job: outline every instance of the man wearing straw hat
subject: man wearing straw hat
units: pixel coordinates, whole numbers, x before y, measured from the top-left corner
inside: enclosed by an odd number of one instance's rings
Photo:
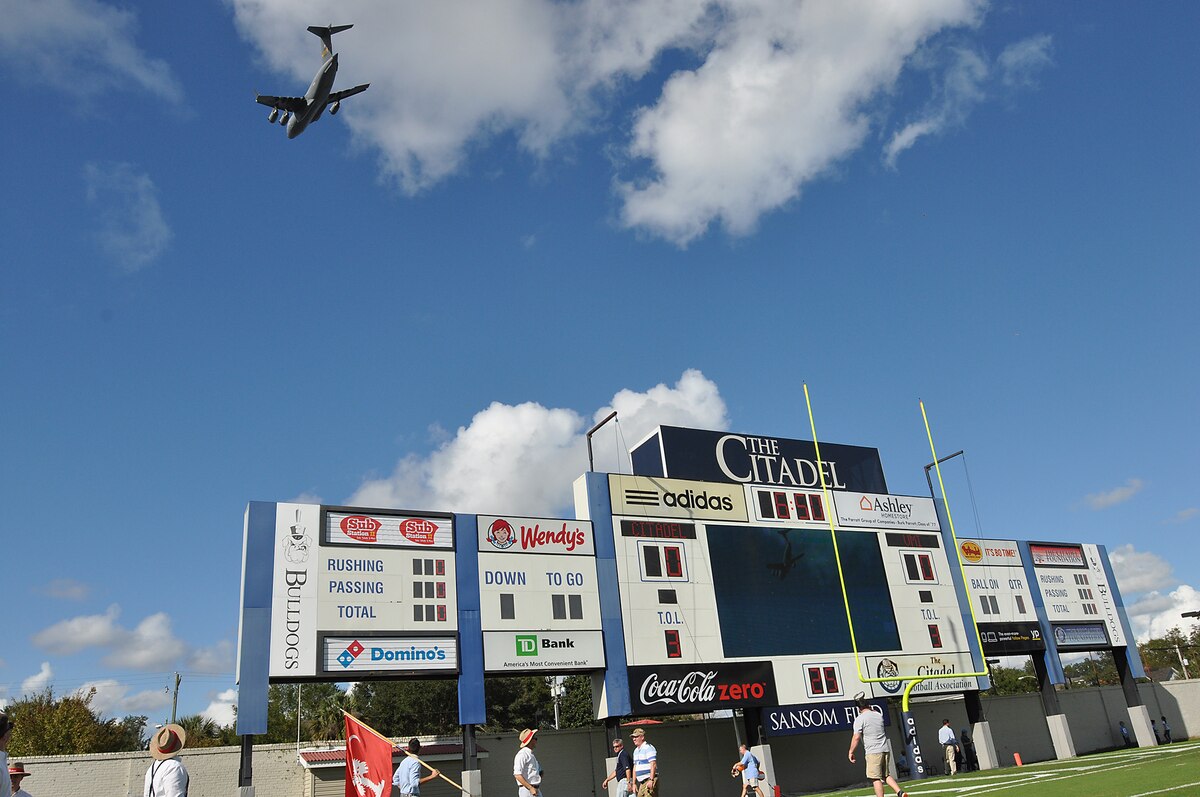
[[[514,777],[519,786],[518,797],[540,797],[541,793],[542,769],[533,751],[537,743],[537,729],[525,729],[519,734],[520,748],[514,759]]]
[[[149,751],[154,761],[145,776],[143,797],[187,797],[189,777],[186,769],[177,757],[186,744],[186,731],[179,724],[169,724],[157,730],[150,742]]]
[[[401,797],[419,797],[421,784],[439,777],[441,773],[438,769],[431,768],[429,775],[423,778],[420,777],[422,763],[416,755],[420,753],[421,747],[420,740],[414,737],[409,741],[407,750],[410,754],[397,766],[393,779],[393,787]]]
[[[12,797],[31,797],[30,793],[24,790],[21,784],[23,779],[31,774],[26,771],[22,762],[13,761],[8,765],[8,772],[10,779]]]

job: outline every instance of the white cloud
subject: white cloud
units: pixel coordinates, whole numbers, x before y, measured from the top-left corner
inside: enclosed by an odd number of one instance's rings
[[[35,645],[50,653],[58,655],[70,655],[91,647],[106,647],[115,643],[121,637],[121,629],[115,624],[120,612],[120,607],[113,603],[102,615],[80,616],[61,621],[35,634],[33,640]]]
[[[1150,592],[1126,608],[1135,637],[1141,643],[1150,638],[1160,638],[1173,628],[1178,627],[1186,633],[1195,620],[1182,618],[1181,613],[1191,611],[1200,611],[1200,592],[1185,583],[1168,593]]]
[[[189,654],[187,668],[193,671],[205,673],[224,673],[229,672],[233,669],[235,652],[233,643],[228,640],[221,640],[213,646],[205,648],[197,648]],[[318,500],[310,503],[322,503]]]
[[[35,2],[3,2],[4,25],[0,26],[0,59],[15,67],[15,73],[22,82],[47,85],[80,99],[97,99],[112,92],[138,89],[175,104],[182,100],[183,91],[165,61],[147,57],[134,42],[137,26],[136,13],[95,0],[39,0]]]
[[[384,176],[414,194],[462,170],[470,155],[497,138],[511,136],[523,152],[541,160],[572,135],[632,135],[627,141],[600,145],[617,153],[622,175],[614,181],[623,225],[685,245],[717,223],[735,235],[750,233],[760,216],[798,197],[802,187],[862,145],[872,126],[873,102],[888,93],[914,53],[938,34],[972,28],[982,19],[985,0],[920,0],[885,4],[862,0],[615,0],[404,3],[232,0],[238,29],[259,49],[268,65],[288,76],[276,93],[297,92],[317,68],[317,43],[304,27],[319,17],[355,20],[356,28],[341,35],[341,77],[347,84],[370,81],[370,92],[347,103],[344,118],[360,141],[378,152]],[[1031,42],[1004,55],[1005,75],[1033,74],[1048,45]],[[658,92],[650,104],[611,121],[606,118],[635,90]],[[896,145],[915,141],[932,117],[895,136]],[[648,77],[668,56],[681,65],[671,75]],[[948,78],[942,102],[960,89]],[[946,111],[942,126],[955,117]]]
[[[897,157],[924,136],[937,134],[963,125],[973,108],[986,97],[984,84],[989,74],[989,66],[980,53],[963,47],[955,47],[948,50],[950,62],[941,78],[940,84],[936,87],[934,97],[920,119],[910,123],[894,134],[884,149],[884,160],[888,166],[895,167]]]
[[[571,509],[571,483],[588,466],[584,434],[588,427],[583,416],[571,409],[552,409],[530,402],[514,406],[496,403],[476,414],[468,426],[459,428],[454,436],[428,457],[411,455],[401,460],[390,478],[365,482],[348,501],[350,505],[443,508],[461,512],[502,512],[551,515]],[[694,369],[684,373],[674,387],[659,385],[643,393],[625,390],[614,395],[611,406],[616,408],[625,445],[630,443],[661,422],[721,429],[726,423],[725,406],[714,384]],[[596,452],[615,461],[618,445],[596,435]],[[596,421],[604,417],[611,409],[605,407],[594,414]]]
[[[997,81],[1008,91],[1033,88],[1041,71],[1051,65],[1050,53],[1052,40],[1049,35],[1042,34],[1026,38],[1006,47],[996,59],[993,67],[982,52],[961,45],[922,52],[912,63],[920,68],[930,68],[942,62],[947,63],[934,88],[933,96],[924,111],[914,120],[893,134],[884,148],[884,162],[893,169],[899,155],[911,147],[922,137],[939,134],[963,126],[973,109],[988,97],[989,87]]]
[[[157,189],[150,177],[127,163],[88,163],[84,169],[87,202],[96,210],[99,226],[97,237],[102,250],[126,273],[132,273],[150,264],[162,254],[173,236],[158,201]]]
[[[71,655],[89,648],[108,649],[101,662],[109,666],[152,671],[168,669],[188,653],[186,644],[174,636],[171,630],[169,617],[163,612],[148,616],[131,629],[118,625],[120,607],[114,604],[102,615],[79,616],[58,622],[34,635],[33,642],[37,647],[57,655]]]
[[[1036,86],[1039,73],[1053,64],[1051,56],[1052,44],[1052,37],[1046,34],[1041,34],[1029,37],[1006,47],[997,58],[997,64],[1000,69],[1002,82],[1008,87],[1027,88]]]
[[[147,715],[171,703],[171,694],[165,689],[147,690],[130,695],[130,687],[113,679],[103,679],[86,683],[76,691],[81,696],[86,695],[92,688],[96,689],[90,705],[103,717],[118,717],[132,714]]]
[[[1161,557],[1154,553],[1136,550],[1132,544],[1126,544],[1110,551],[1110,558],[1117,581],[1123,596],[1131,596],[1167,588],[1176,583],[1171,564]]]
[[[26,694],[39,692],[51,684],[54,676],[53,670],[49,662],[42,662],[41,666],[38,673],[23,680],[21,686],[22,692]]]
[[[41,591],[51,597],[70,600],[82,600],[90,594],[90,587],[86,584],[70,578],[58,578],[48,583]]]
[[[204,717],[211,720],[221,727],[232,725],[236,718],[237,689],[228,689],[218,694],[200,714]]]
[[[1126,481],[1125,485],[1103,492],[1086,495],[1084,501],[1087,507],[1093,510],[1101,510],[1106,509],[1129,500],[1143,489],[1144,484],[1142,480],[1137,478],[1133,478]]]
[[[1200,515],[1200,508],[1196,507],[1189,507],[1179,511],[1174,515],[1164,521],[1166,523],[1176,524],[1185,522]]]
[[[146,617],[130,632],[126,633],[120,644],[114,645],[101,661],[108,666],[144,670],[160,670],[169,668],[187,653],[187,645],[172,634],[169,615],[160,612]]]

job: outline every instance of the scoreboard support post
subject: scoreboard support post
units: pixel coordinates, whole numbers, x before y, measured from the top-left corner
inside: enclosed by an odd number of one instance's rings
[[[904,736],[906,752],[910,765],[910,774],[913,779],[922,779],[929,776],[918,737],[915,719],[910,710],[910,694],[913,688],[924,680],[919,678],[908,681],[904,689],[901,706],[901,724]]]
[[[990,729],[990,723],[985,720],[979,691],[969,691],[964,693],[965,703],[968,721],[972,729],[972,740],[975,746],[978,767],[981,771],[998,768],[999,764]]]
[[[1130,724],[1139,747],[1150,747],[1158,745],[1150,723],[1148,711],[1142,702],[1137,686],[1134,674],[1128,660],[1128,648],[1112,650],[1114,661],[1128,709]]]

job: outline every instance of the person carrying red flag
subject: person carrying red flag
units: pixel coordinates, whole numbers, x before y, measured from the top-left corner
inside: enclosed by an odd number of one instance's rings
[[[392,789],[392,767],[393,745],[390,740],[346,713],[345,717],[346,747],[346,760],[345,797],[390,797]]]

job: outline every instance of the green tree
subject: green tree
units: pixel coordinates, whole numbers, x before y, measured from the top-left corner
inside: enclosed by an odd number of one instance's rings
[[[457,681],[447,679],[429,680],[403,679],[405,680],[367,682],[357,684],[351,698],[351,712],[379,732],[392,737],[403,738],[421,734],[449,735],[460,732],[458,708]]]
[[[1038,688],[1038,684],[1033,668],[1032,661],[1027,661],[1023,669],[1010,668],[1001,666],[995,666],[991,668],[990,674],[992,685],[988,693],[994,695],[1008,695],[1035,692]]]
[[[347,694],[334,683],[307,683],[303,684],[278,684],[270,686],[268,693],[268,729],[265,735],[258,738],[258,742],[277,743],[297,740],[297,731],[302,741],[323,741],[340,739],[343,734],[342,710],[347,704]]]
[[[134,716],[130,715],[120,719],[110,719],[103,722],[98,730],[95,752],[121,752],[134,751],[146,749],[148,741],[145,731],[148,719],[145,715]]]
[[[591,677],[587,675],[572,675],[565,678],[563,682],[564,691],[560,704],[560,727],[565,728],[589,727],[600,723],[594,717],[594,710],[592,700]]]
[[[224,742],[220,727],[212,720],[207,718],[200,714],[196,714],[179,718],[178,723],[187,733],[187,747],[193,748],[223,746]]]
[[[15,723],[9,749],[11,756],[69,754],[89,752],[96,740],[97,718],[89,706],[95,690],[83,696],[74,695],[56,699],[48,686],[44,691],[14,702],[8,710]]]

